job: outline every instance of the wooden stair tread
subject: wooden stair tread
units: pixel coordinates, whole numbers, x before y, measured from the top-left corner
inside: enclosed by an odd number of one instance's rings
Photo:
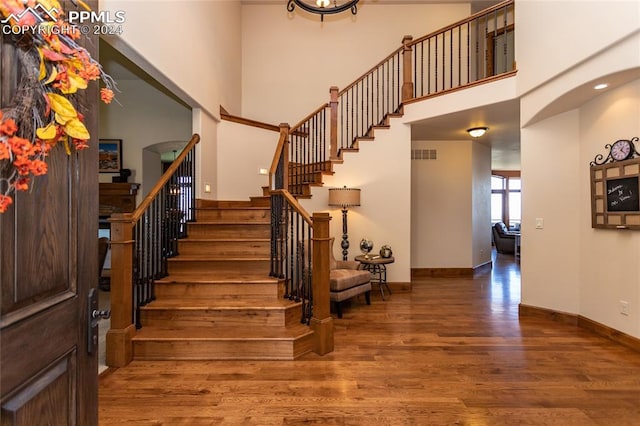
[[[199,298],[188,299],[184,298],[178,299],[172,299],[156,300],[142,307],[140,309],[149,311],[156,310],[196,311],[201,310],[236,310],[240,309],[252,311],[268,311],[281,310],[295,306],[301,303],[282,298],[273,297],[269,298],[264,297],[259,299],[253,298],[232,299],[218,298],[201,299]]]
[[[245,340],[290,340],[306,336],[313,333],[312,329],[302,324],[295,324],[290,326],[270,327],[244,327],[222,326],[218,325],[209,327],[158,327],[148,326],[138,330],[132,340],[136,341],[149,340],[216,340],[220,341],[225,340],[232,341]]]
[[[240,225],[245,226],[266,225],[270,225],[270,221],[263,221],[265,220],[259,221],[255,220],[251,221],[226,220],[208,220],[206,221],[189,222],[189,226],[198,225]]]
[[[262,210],[268,210],[271,208],[267,206],[210,206],[205,206],[203,207],[198,207],[195,209],[200,210],[215,210],[213,211],[220,210],[257,210],[255,211]]]
[[[213,261],[269,261],[272,259],[268,256],[217,256],[205,253],[201,254],[197,254],[181,255],[174,257],[168,259],[169,262],[177,262],[200,261],[206,260]]]
[[[279,280],[276,278],[266,276],[263,274],[239,273],[222,273],[216,273],[215,276],[198,274],[173,274],[155,281],[155,283],[179,283],[183,282],[209,284],[243,283],[271,283],[276,284]]]
[[[189,237],[178,240],[181,242],[213,243],[220,242],[271,242],[270,238],[258,238],[256,237],[238,238],[187,238]]]

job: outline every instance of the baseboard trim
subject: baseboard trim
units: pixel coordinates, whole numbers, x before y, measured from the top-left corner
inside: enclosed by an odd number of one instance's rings
[[[640,339],[632,336],[580,315],[572,314],[524,304],[519,304],[519,316],[534,316],[547,318],[556,321],[583,328],[631,349],[640,353]]]
[[[478,274],[491,270],[492,266],[492,260],[472,268],[411,268],[411,280],[429,278],[446,278],[469,277],[473,277]]]
[[[392,293],[411,293],[412,289],[412,283],[410,282],[388,282],[389,288],[391,289]]]

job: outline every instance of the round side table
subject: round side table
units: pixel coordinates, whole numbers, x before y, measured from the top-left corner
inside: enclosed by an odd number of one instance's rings
[[[387,282],[386,273],[386,265],[393,263],[395,261],[394,257],[384,258],[378,255],[368,256],[360,255],[355,257],[355,260],[361,264],[362,269],[367,270],[372,274],[372,282],[378,282],[381,294],[383,300],[385,300],[384,287],[386,287],[387,291],[392,294]]]

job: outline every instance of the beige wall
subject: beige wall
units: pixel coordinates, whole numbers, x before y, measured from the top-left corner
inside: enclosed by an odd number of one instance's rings
[[[293,125],[329,100],[329,87],[334,86],[342,88],[354,81],[389,54],[400,47],[403,35],[411,35],[416,38],[448,25],[469,15],[469,4],[441,4],[433,5],[405,4],[393,5],[368,2],[359,5],[357,17],[348,13],[327,17],[322,24],[317,15],[310,16],[298,11],[291,15],[287,13],[284,2],[276,4],[260,5],[253,4],[242,7],[242,114],[247,117],[273,123],[287,122]]]
[[[129,182],[143,183],[143,149],[148,146],[167,141],[188,141],[191,137],[191,110],[149,84],[141,80],[122,80],[118,82],[121,92],[117,94],[117,99],[120,104],[100,105],[100,138],[122,139],[123,168],[127,168],[133,170]],[[114,174],[100,173],[100,182],[111,182],[111,178]],[[146,193],[147,188],[142,187],[138,194]]]
[[[202,140],[197,148],[198,166],[207,165],[198,169],[196,196],[200,198],[214,198],[216,194],[217,164],[217,125],[221,105],[234,114],[241,111],[241,3],[235,0],[201,1],[197,0],[165,1],[100,0],[100,9],[114,12],[121,10],[125,12],[126,22],[122,25],[123,33],[118,36],[107,36],[103,38],[192,108],[192,127],[190,133],[199,133]],[[212,193],[204,193],[204,183],[212,184]]]
[[[414,149],[435,149],[437,153],[437,160],[412,160],[412,181],[411,185],[412,195],[412,268],[467,268],[472,266],[472,200],[471,193],[472,171],[472,141],[413,141],[412,145]]]
[[[393,118],[390,130],[375,130],[375,141],[360,142],[360,150],[356,153],[345,153],[344,164],[339,164],[334,167],[335,175],[324,177],[325,186],[312,188],[312,198],[299,201],[308,212],[329,211],[332,217],[331,224],[331,235],[336,237],[337,242],[334,246],[334,255],[341,260],[340,240],[342,235],[342,214],[340,208],[328,208],[328,188],[342,186],[361,188],[361,206],[350,208],[348,213],[349,259],[360,254],[359,243],[364,236],[375,242],[373,251],[377,253],[382,245],[390,245],[396,262],[388,268],[388,281],[393,282],[410,282],[411,252],[411,200],[410,187],[411,183],[410,128]]]
[[[273,157],[280,136],[278,132],[271,131],[227,121],[222,121],[218,128],[218,160],[217,170],[218,198],[225,200],[247,200],[251,196],[262,196],[261,188],[269,184],[269,176],[259,174],[260,169],[270,170]]]
[[[472,182],[471,187],[472,209],[471,215],[472,225],[472,266],[475,267],[482,265],[491,261],[491,232],[490,228],[491,218],[491,148],[476,141],[472,141]]]
[[[411,184],[412,198],[411,230],[412,234],[411,268],[471,268],[491,261],[490,218],[490,186],[491,166],[490,148],[470,140],[458,141],[412,141],[412,149],[435,149],[437,153],[437,160],[413,160],[411,165],[412,169],[412,180]]]

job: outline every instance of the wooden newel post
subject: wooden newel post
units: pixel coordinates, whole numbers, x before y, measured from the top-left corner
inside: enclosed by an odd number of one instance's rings
[[[333,320],[330,313],[329,278],[330,263],[329,263],[331,247],[329,233],[329,223],[331,219],[329,213],[314,213],[312,217],[313,225],[312,271],[313,295],[313,315],[310,322],[310,326],[314,331],[314,352],[320,355],[322,355],[332,352],[334,347],[333,326]]]
[[[133,322],[132,276],[133,256],[133,226],[131,214],[113,214],[109,220],[111,224],[111,289],[110,293],[111,303],[111,324],[106,336],[106,364],[111,367],[121,367],[127,365],[133,358],[132,344],[131,340],[135,333],[135,326]]]
[[[338,138],[337,134],[338,108],[338,87],[333,85],[330,89],[330,153],[330,159],[337,159],[337,155],[338,149],[337,150]]]
[[[412,48],[410,44],[413,38],[409,35],[405,35],[402,41],[403,47],[403,74],[402,97],[403,102],[407,101],[413,98],[413,92],[414,90],[412,78],[412,60],[411,56],[412,52]]]

